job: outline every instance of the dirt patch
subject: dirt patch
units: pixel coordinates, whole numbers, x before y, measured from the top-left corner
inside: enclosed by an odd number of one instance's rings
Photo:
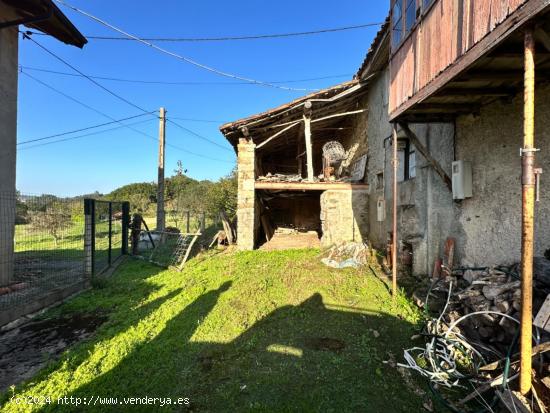
[[[259,249],[266,251],[272,251],[294,249],[299,249],[320,248],[320,242],[318,234],[313,231],[309,232],[299,232],[287,234],[281,233],[275,233],[271,240],[262,245]]]
[[[338,352],[344,349],[346,346],[345,342],[337,339],[323,337],[325,338],[309,338],[305,340],[305,346],[311,350],[320,351],[327,351]]]
[[[94,313],[78,313],[59,318],[32,321],[10,331],[0,334],[0,391],[5,391],[10,385],[14,385],[32,377],[36,372],[58,356],[69,346],[77,342],[90,337],[93,333],[108,317],[102,313],[96,312]]]

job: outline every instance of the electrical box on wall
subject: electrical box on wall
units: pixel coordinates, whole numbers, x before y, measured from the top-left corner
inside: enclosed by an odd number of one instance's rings
[[[452,185],[453,199],[460,200],[472,197],[472,167],[470,162],[466,161],[454,161],[452,164]]]
[[[383,198],[379,198],[377,202],[377,220],[378,222],[382,222],[385,221],[385,215],[386,211],[385,204],[385,199]]]

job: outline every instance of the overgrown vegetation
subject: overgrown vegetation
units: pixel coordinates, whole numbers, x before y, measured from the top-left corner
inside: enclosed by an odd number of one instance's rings
[[[167,219],[171,219],[176,222],[175,227],[183,218],[182,214],[188,210],[198,213],[203,212],[212,217],[217,216],[220,210],[224,209],[231,217],[236,213],[237,187],[236,170],[232,171],[229,175],[214,182],[206,180],[198,181],[183,174],[182,170],[176,170],[174,176],[167,178],[165,182],[165,196]],[[105,199],[116,200],[130,200],[131,207],[134,212],[139,212],[145,215],[154,211],[157,200],[157,183],[133,183],[119,188],[106,195]]]
[[[3,396],[4,411],[75,411],[75,406],[43,405],[16,405],[8,400],[13,395],[48,395],[55,399],[62,396],[139,397],[190,397],[192,411],[229,411],[416,412],[422,410],[422,401],[404,382],[399,372],[383,362],[399,357],[403,348],[410,346],[409,340],[420,317],[416,307],[402,295],[393,303],[386,285],[377,278],[372,271],[334,270],[320,264],[316,250],[275,252],[210,253],[193,259],[182,273],[165,271],[141,261],[129,261],[102,285],[49,312],[46,317],[68,317],[82,313],[107,315],[108,321],[97,330],[94,337],[73,347],[26,384],[18,386]],[[182,407],[134,406],[131,411],[183,411]],[[82,407],[77,411],[120,411],[120,406]]]

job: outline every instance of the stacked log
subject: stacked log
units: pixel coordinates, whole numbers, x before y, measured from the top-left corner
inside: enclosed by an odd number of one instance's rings
[[[487,312],[483,314],[468,317],[459,327],[463,334],[470,339],[489,345],[496,350],[504,352],[511,343],[519,327],[517,323],[508,317],[520,320],[521,298],[521,284],[517,264],[510,267],[499,267],[484,269],[468,269],[461,271],[454,271],[452,276],[446,277],[436,282],[429,299],[428,307],[432,310],[442,310],[441,301],[446,302],[449,288],[452,281],[452,289],[451,298],[444,317],[449,323],[466,314],[477,312]],[[533,314],[536,315],[546,297],[550,292],[550,261],[544,258],[535,258]],[[415,297],[425,297],[426,293],[415,293]]]

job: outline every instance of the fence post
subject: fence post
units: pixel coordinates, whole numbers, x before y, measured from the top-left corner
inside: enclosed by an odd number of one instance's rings
[[[108,202],[108,216],[109,214],[108,223],[108,265],[110,268],[112,261],[112,202]]]
[[[204,212],[202,212],[201,217],[201,221],[200,230],[201,234],[204,234],[206,225],[206,213]]]
[[[122,203],[122,248],[121,252],[123,256],[128,254],[128,237],[130,218],[130,205],[128,201]]]
[[[188,209],[186,216],[187,214],[187,220],[186,231],[188,235],[190,232],[190,212]]]
[[[95,270],[95,201],[92,199],[84,199],[85,232],[84,237],[84,255],[85,259],[84,268],[86,278],[90,279],[93,277]]]

